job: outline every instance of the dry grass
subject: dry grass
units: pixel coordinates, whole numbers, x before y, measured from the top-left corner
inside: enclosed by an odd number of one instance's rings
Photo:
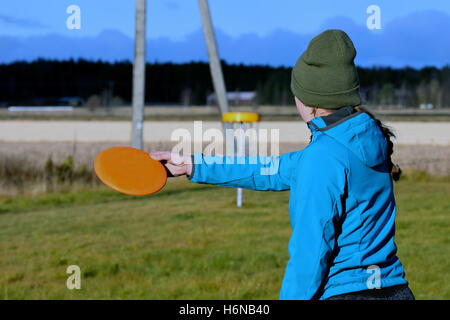
[[[97,154],[106,148],[124,144],[111,142],[105,143],[79,143],[49,142],[33,143],[0,142],[0,195],[30,194],[39,194],[50,190],[67,189],[75,189],[79,187],[97,186],[98,182],[93,171],[93,162]],[[413,171],[423,172],[419,175],[450,177],[450,148],[437,146],[409,145],[396,145],[393,160],[404,169],[409,169],[409,176],[417,176],[417,173],[410,175]],[[146,144],[144,150],[148,152],[159,150],[170,150],[175,144],[174,142]],[[279,152],[284,153],[304,148],[305,144],[297,144],[281,143]],[[69,177],[64,180],[64,162],[70,161],[68,157],[73,157],[73,164],[68,173]],[[49,171],[49,159],[51,159],[53,169]]]
[[[431,176],[446,177],[450,177],[450,148],[445,146],[425,145],[399,145],[394,146],[393,162],[399,165],[403,170],[410,171],[422,171]],[[290,152],[304,147],[304,145],[286,144],[281,144],[280,149],[280,153]]]
[[[59,142],[53,143],[22,143],[0,142],[0,196],[13,196],[21,194],[28,194],[35,195],[47,192],[83,189],[87,187],[97,187],[100,183],[96,177],[93,167],[93,163],[96,156],[100,151],[112,146],[123,145],[115,143],[80,143],[76,144]],[[172,144],[153,144],[146,146],[145,151],[164,150],[172,148]]]

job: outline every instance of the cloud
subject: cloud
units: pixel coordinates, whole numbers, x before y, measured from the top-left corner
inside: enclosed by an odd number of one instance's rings
[[[11,25],[24,28],[38,28],[43,29],[48,28],[48,26],[38,21],[34,20],[19,18],[14,17],[2,14],[0,14],[0,22]]]
[[[276,30],[264,37],[249,33],[234,38],[216,28],[216,35],[220,57],[231,64],[253,64],[277,66],[293,66],[299,56],[306,48],[310,40],[321,31],[330,28],[340,28],[347,32],[352,39],[358,52],[356,59],[358,65],[367,67],[376,65],[381,66],[401,67],[408,66],[419,68],[426,66],[434,66],[441,67],[450,63],[450,34],[446,31],[450,29],[450,16],[437,10],[417,13],[394,20],[375,32],[357,24],[347,17],[336,17],[326,21],[315,34],[300,34],[285,30]],[[95,60],[99,59],[110,62],[133,59],[133,39],[118,31],[107,30],[94,37],[73,38],[69,36],[54,35],[26,37],[13,37],[0,36],[0,63],[7,63],[18,60],[33,60],[39,58],[58,59],[81,58]],[[147,43],[147,61],[181,63],[193,61],[207,61],[208,57],[202,31],[201,28],[185,37],[183,41],[175,41],[167,38],[149,39]]]

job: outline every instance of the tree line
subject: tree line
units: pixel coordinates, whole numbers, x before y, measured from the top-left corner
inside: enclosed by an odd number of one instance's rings
[[[19,105],[40,105],[61,102],[62,98],[78,97],[85,106],[95,96],[102,105],[123,105],[131,103],[132,81],[132,65],[129,61],[110,63],[99,61],[75,60],[59,61],[42,59],[31,62],[17,62],[9,64],[0,64],[0,106]],[[450,66],[441,68],[427,67],[416,69],[407,67],[398,69],[388,67],[358,68],[361,85],[361,95],[365,104],[407,107],[416,107],[422,104],[432,104],[437,108],[450,106]],[[146,65],[146,104],[181,104],[204,105],[208,94],[213,92],[212,83],[208,63],[193,62],[184,64],[156,63]],[[294,104],[290,90],[291,68],[251,65],[232,65],[222,62],[227,91],[256,91],[259,105],[290,105]]]

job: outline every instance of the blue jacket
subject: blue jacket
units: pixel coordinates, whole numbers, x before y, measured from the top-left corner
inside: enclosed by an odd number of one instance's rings
[[[356,112],[328,126],[322,117],[317,117],[308,123],[313,136],[311,143],[302,150],[284,154],[280,156],[235,158],[220,156],[206,156],[195,154],[191,181],[229,187],[237,187],[255,190],[268,190],[273,191],[290,190],[289,213],[292,229],[292,233],[289,243],[289,259],[281,288],[280,299],[324,299],[336,295],[379,287],[386,287],[408,283],[404,278],[404,270],[396,254],[396,246],[394,242],[395,227],[394,222],[396,210],[392,181],[387,166],[387,142],[374,120],[366,113]]]

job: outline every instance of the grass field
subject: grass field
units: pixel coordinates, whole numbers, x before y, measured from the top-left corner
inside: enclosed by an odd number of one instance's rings
[[[244,208],[235,207],[235,190],[189,183],[184,178],[172,179],[162,192],[148,197],[134,198],[103,189],[90,190],[30,197],[0,198],[0,298],[7,299],[277,299],[288,255],[287,248],[290,232],[288,216],[288,192],[272,193],[244,191]],[[450,206],[448,199],[450,184],[444,181],[424,182],[406,180],[395,184],[398,207],[396,242],[399,248],[398,254],[404,265],[411,288],[418,299],[450,299]],[[67,290],[66,285],[66,268],[70,265],[78,265],[82,271],[81,290]]]

